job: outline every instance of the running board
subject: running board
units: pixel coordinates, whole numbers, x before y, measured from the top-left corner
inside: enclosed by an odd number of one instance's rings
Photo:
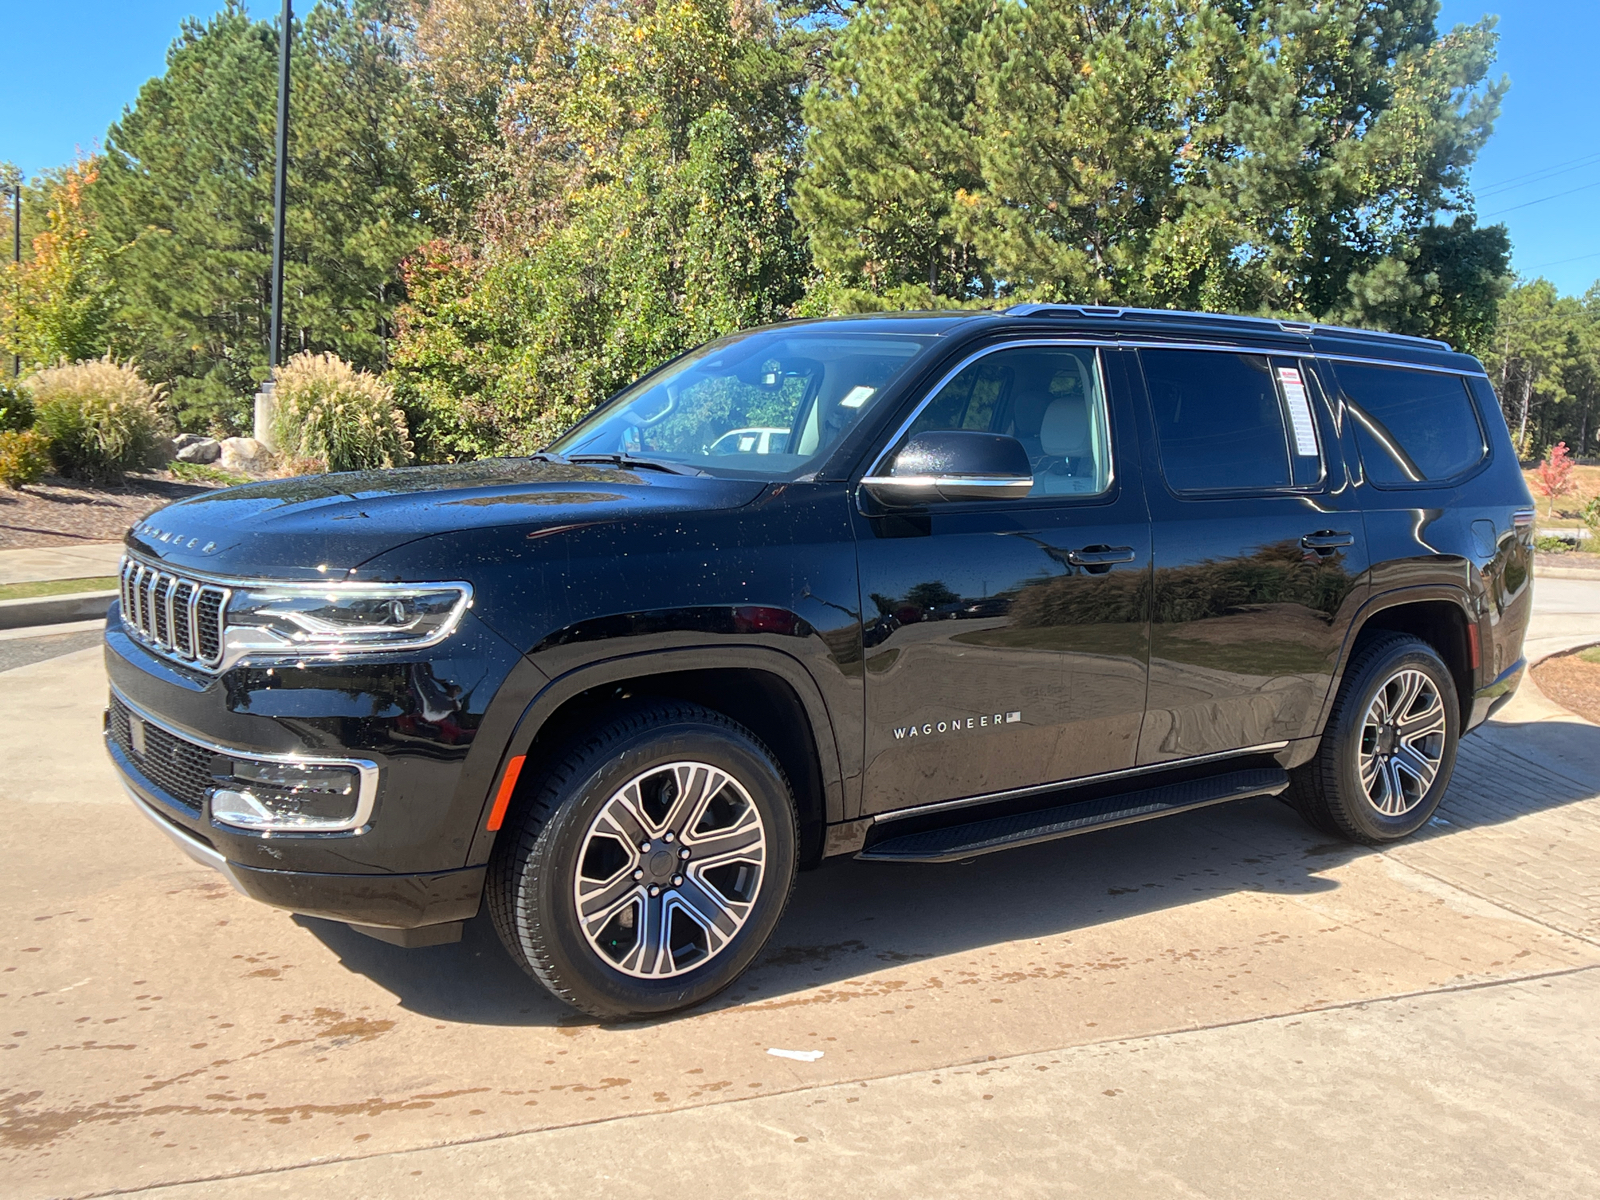
[[[969,859],[979,855],[1173,814],[1249,797],[1280,794],[1289,786],[1288,774],[1282,767],[1242,770],[1045,809],[927,830],[885,839],[856,854],[857,859],[879,861],[951,862]]]

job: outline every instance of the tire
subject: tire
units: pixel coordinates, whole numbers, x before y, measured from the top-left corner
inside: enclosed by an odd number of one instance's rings
[[[1308,823],[1325,833],[1359,843],[1377,846],[1406,837],[1432,818],[1449,784],[1456,756],[1461,717],[1457,690],[1450,672],[1434,648],[1413,636],[1385,633],[1359,649],[1348,666],[1315,757],[1291,773],[1291,785],[1286,797]],[[1398,725],[1391,719],[1397,711],[1404,720]]]
[[[494,846],[486,894],[497,931],[512,957],[556,996],[585,1013],[608,1020],[660,1015],[700,1004],[732,983],[765,946],[786,907],[796,874],[798,836],[792,791],[781,767],[756,735],[721,714],[684,702],[641,702],[624,708],[543,772]]]

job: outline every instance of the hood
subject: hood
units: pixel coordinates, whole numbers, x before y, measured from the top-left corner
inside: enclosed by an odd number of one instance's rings
[[[529,459],[499,459],[457,464],[314,476],[244,485],[190,497],[152,513],[128,532],[129,549],[171,564],[172,568],[238,578],[317,579],[349,571],[377,555],[417,539],[458,531],[504,526],[522,529],[598,523],[651,514],[732,509],[751,502],[766,486],[760,482],[631,470],[605,465],[558,464]]]

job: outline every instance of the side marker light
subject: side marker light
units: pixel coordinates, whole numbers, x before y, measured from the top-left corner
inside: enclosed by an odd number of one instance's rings
[[[496,797],[486,824],[486,831],[498,831],[501,827],[525,759],[522,754],[511,758],[507,765]]]

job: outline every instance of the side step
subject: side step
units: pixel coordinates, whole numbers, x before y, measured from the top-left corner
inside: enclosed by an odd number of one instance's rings
[[[1282,793],[1290,784],[1286,770],[1277,767],[1238,771],[1029,812],[1009,815],[888,838],[856,854],[857,859],[877,861],[954,862],[998,851],[1177,813],[1244,798]]]

